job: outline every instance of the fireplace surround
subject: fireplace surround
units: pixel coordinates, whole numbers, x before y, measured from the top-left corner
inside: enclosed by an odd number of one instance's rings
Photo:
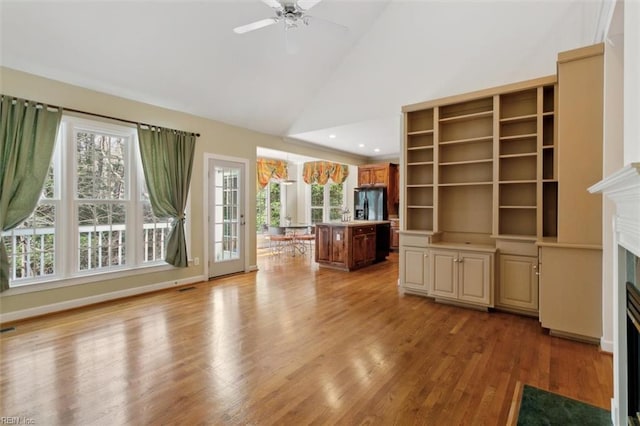
[[[630,425],[640,425],[640,290],[633,282],[629,281],[626,283],[627,309],[627,350],[628,372],[628,380],[627,384],[628,392],[628,416]],[[640,286],[640,282],[635,282]],[[635,264],[637,265],[637,256]]]
[[[638,372],[640,368],[638,350],[638,330],[634,323],[635,316],[628,315],[627,307],[634,294],[640,294],[640,281],[638,277],[638,260],[640,253],[640,163],[631,163],[607,177],[588,190],[593,193],[602,193],[615,204],[615,213],[613,219],[613,246],[611,251],[613,256],[613,276],[609,278],[613,283],[613,316],[614,340],[613,344],[614,372],[614,396],[612,402],[612,421],[614,425],[634,425],[633,421],[638,421],[637,413],[640,402],[638,398]]]
[[[627,351],[628,381],[627,385],[628,391],[628,403],[629,425],[640,425],[640,257],[625,249],[626,254],[625,259],[626,291],[627,337]]]

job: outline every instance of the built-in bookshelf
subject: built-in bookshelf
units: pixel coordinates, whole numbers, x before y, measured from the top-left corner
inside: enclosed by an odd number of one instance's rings
[[[524,90],[499,95],[498,176],[497,237],[536,238],[537,206],[538,123],[537,102],[539,89],[535,87]]]
[[[440,234],[440,240],[470,241],[474,243],[490,243],[491,238],[520,239],[528,242],[543,237],[553,237],[557,232],[557,169],[555,112],[556,108],[555,79],[545,78],[506,87],[478,92],[478,96],[461,96],[405,107],[405,142],[403,171],[405,180],[404,231],[427,231]]]
[[[434,109],[426,109],[407,114],[405,123],[407,131],[405,156],[406,160],[404,171],[405,175],[406,200],[405,205],[405,216],[406,226],[412,229],[423,231],[431,231],[433,227],[434,189]]]

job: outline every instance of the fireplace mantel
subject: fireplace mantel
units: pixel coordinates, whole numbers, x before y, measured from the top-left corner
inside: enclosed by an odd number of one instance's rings
[[[589,188],[589,192],[594,193],[601,193],[613,201],[616,207],[616,229],[617,239],[619,244],[636,255],[640,257],[640,162],[636,163],[632,163],[626,166]]]

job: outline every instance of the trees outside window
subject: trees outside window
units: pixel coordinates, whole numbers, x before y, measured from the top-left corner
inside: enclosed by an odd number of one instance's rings
[[[256,210],[257,214],[256,219],[256,232],[260,233],[270,226],[279,226],[280,222],[282,206],[281,193],[281,184],[278,182],[270,182],[266,187],[257,191],[256,202]]]
[[[343,208],[346,204],[346,193],[344,184],[338,184],[329,182],[325,185],[313,184],[309,185],[310,189],[310,222],[313,224],[328,221],[340,220],[342,216],[342,212]]]

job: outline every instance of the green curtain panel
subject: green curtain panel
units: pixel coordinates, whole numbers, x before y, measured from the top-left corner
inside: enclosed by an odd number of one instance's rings
[[[184,225],[186,204],[191,177],[195,148],[196,135],[163,128],[144,128],[139,125],[138,130],[139,143],[142,163],[152,208],[155,215],[160,218],[173,218],[173,225],[166,242],[166,262],[177,267],[188,267],[188,261]]]
[[[4,232],[16,227],[31,215],[38,202],[50,164],[62,113],[61,109],[50,110],[46,105],[2,95],[0,109],[0,227]],[[9,288],[9,265],[5,244],[0,243],[0,292]]]

